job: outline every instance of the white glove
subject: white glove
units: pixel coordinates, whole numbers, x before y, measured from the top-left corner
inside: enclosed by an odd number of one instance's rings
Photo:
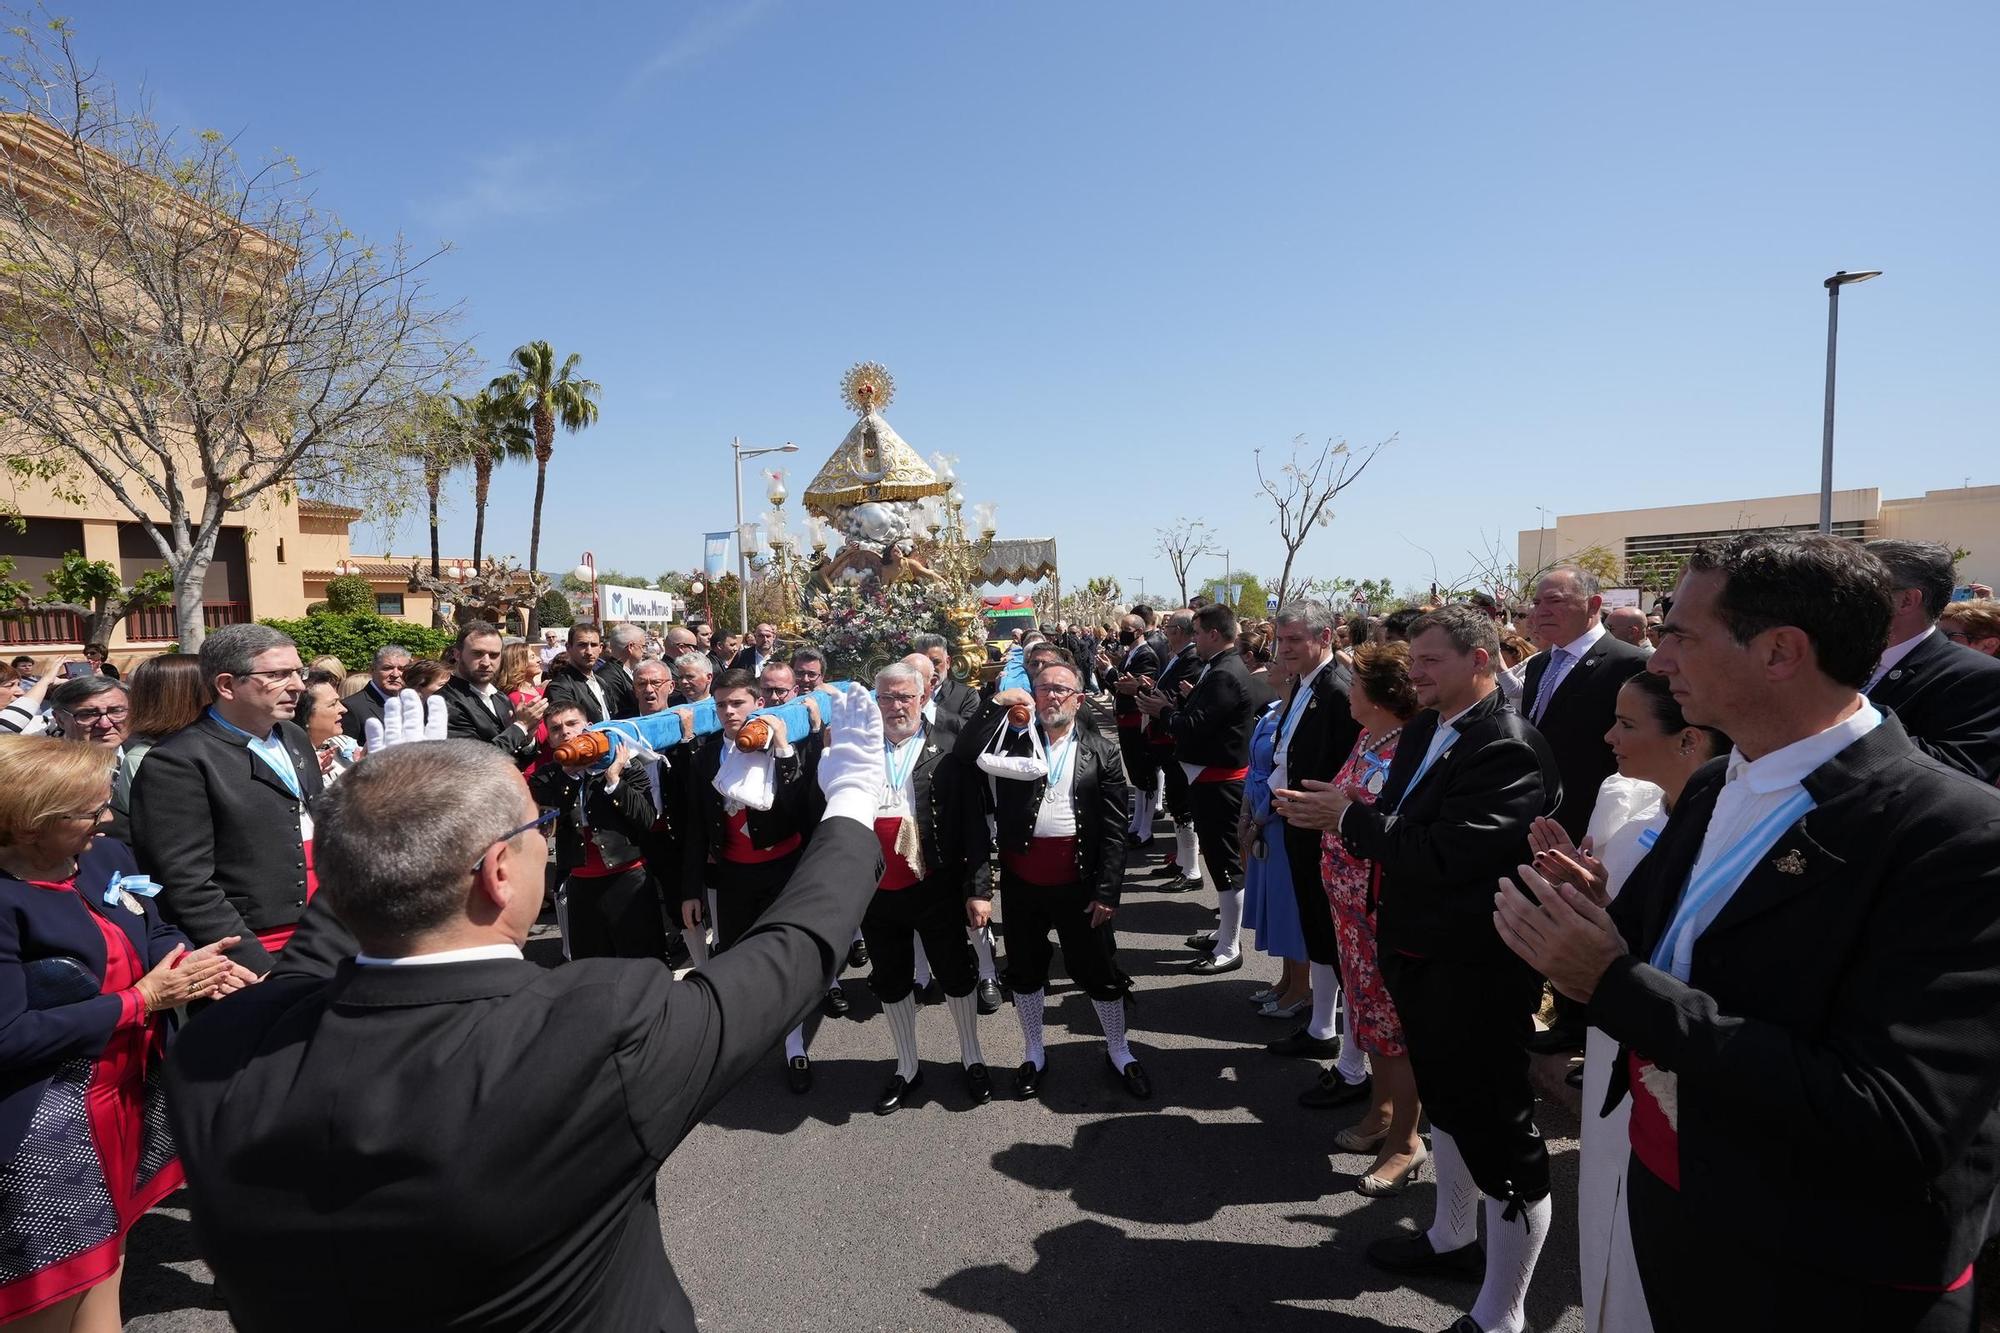
[[[399,695],[386,700],[381,720],[371,718],[364,721],[365,748],[368,755],[396,745],[419,741],[447,739],[447,714],[443,699],[436,695],[426,698],[414,689],[404,689]]]
[[[833,691],[825,706],[826,723],[824,747],[819,760],[819,781],[827,800],[826,817],[846,816],[872,829],[886,782],[883,758],[884,741],[881,714],[871,692],[860,683],[848,682]]]

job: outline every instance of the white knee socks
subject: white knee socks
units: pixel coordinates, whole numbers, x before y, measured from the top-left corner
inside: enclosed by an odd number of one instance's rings
[[[1189,820],[1184,826],[1176,825],[1176,851],[1181,874],[1190,881],[1199,882],[1203,876],[1199,856],[1199,845],[1197,833]]]
[[[996,981],[997,977],[992,933],[990,927],[976,928],[968,928],[968,935],[977,957],[978,967],[978,977],[980,981]]]
[[[784,1044],[785,1058],[789,1060],[807,1055],[803,1024],[787,1033]]]
[[[959,1040],[962,1064],[968,1067],[985,1063],[978,1036],[976,997],[972,992],[962,996],[947,996],[947,1003]]]
[[[1243,915],[1244,889],[1218,889],[1220,915],[1213,955],[1216,961],[1225,962],[1238,956],[1240,949],[1240,931]]]
[[[1153,811],[1156,815],[1164,811],[1166,779],[1163,771],[1155,780],[1151,794]]]
[[[922,940],[920,936],[914,936],[914,975],[915,985],[920,989],[928,988],[932,980],[932,972]]]
[[[1340,1027],[1342,1046],[1335,1067],[1339,1076],[1348,1084],[1357,1084],[1364,1080],[1369,1072],[1366,1057],[1357,1041],[1355,1007],[1352,995],[1346,995],[1341,1006]]]
[[[1143,792],[1136,797],[1137,802],[1131,829],[1134,841],[1141,844],[1151,838],[1155,811],[1153,805]]]
[[[916,1037],[916,1004],[912,997],[907,995],[901,999],[884,1005],[883,1010],[892,1034],[897,1061],[896,1073],[907,1080],[915,1076],[919,1068],[919,1058]]]
[[[1093,1000],[1092,1003],[1106,1037],[1108,1053],[1112,1062],[1121,1074],[1135,1060],[1128,1046],[1123,999],[1110,1000]]]
[[[1045,1066],[1043,1031],[1044,990],[1038,990],[1031,992],[1016,991],[1013,998],[1023,1035],[1025,1050],[1025,1061],[1039,1069]]]
[[[1332,1038],[1336,1033],[1335,1008],[1339,992],[1336,968],[1331,964],[1312,962],[1309,967],[1312,1007],[1310,1020],[1306,1029],[1308,1035],[1316,1039]]]
[[[1433,1127],[1431,1152],[1437,1178],[1435,1217],[1426,1234],[1434,1252],[1443,1253],[1462,1248],[1477,1241],[1479,1192],[1450,1134]],[[1493,1271],[1489,1259],[1488,1272]]]
[[[1552,1212],[1551,1199],[1546,1196],[1523,1207],[1511,1222],[1503,1219],[1508,1202],[1486,1196],[1484,1203],[1487,1243],[1484,1282],[1469,1317],[1486,1333],[1525,1333],[1525,1299],[1537,1259],[1550,1227]]]

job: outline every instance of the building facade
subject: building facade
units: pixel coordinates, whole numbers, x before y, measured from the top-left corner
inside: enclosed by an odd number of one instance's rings
[[[1820,496],[1816,493],[1643,509],[1557,516],[1551,525],[1518,532],[1518,563],[1525,576],[1594,551],[1609,553],[1623,570],[1648,557],[1683,558],[1703,541],[1758,530],[1816,531]],[[1915,498],[1882,500],[1878,488],[1834,491],[1832,508],[1833,532],[1858,539],[1881,537],[1929,540],[1969,552],[1959,563],[1959,582],[2000,585],[2000,486],[1969,486],[1928,492]]]

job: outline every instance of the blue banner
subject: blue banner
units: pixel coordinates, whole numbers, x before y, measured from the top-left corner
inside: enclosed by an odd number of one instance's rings
[[[704,533],[704,559],[703,566],[706,577],[712,579],[721,575],[726,567],[730,545],[735,535],[733,531]]]

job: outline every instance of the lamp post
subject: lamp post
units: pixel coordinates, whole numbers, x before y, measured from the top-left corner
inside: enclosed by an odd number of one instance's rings
[[[744,460],[774,453],[796,453],[799,447],[789,442],[780,446],[749,449],[743,447],[739,437],[733,437],[731,445],[734,462],[735,510],[739,574],[739,631],[747,635],[749,631],[747,606],[748,562],[748,543],[746,539],[743,512],[741,465]]]
[[[1839,272],[1823,281],[1829,297],[1821,476],[1819,532],[1830,535],[1832,523],[1834,413],[1838,314],[1838,302],[1841,287],[1880,276],[1881,271]]]
[[[585,582],[590,589],[593,623],[598,623],[601,631],[601,605],[598,592],[594,553],[586,550],[571,575],[579,581]]]

